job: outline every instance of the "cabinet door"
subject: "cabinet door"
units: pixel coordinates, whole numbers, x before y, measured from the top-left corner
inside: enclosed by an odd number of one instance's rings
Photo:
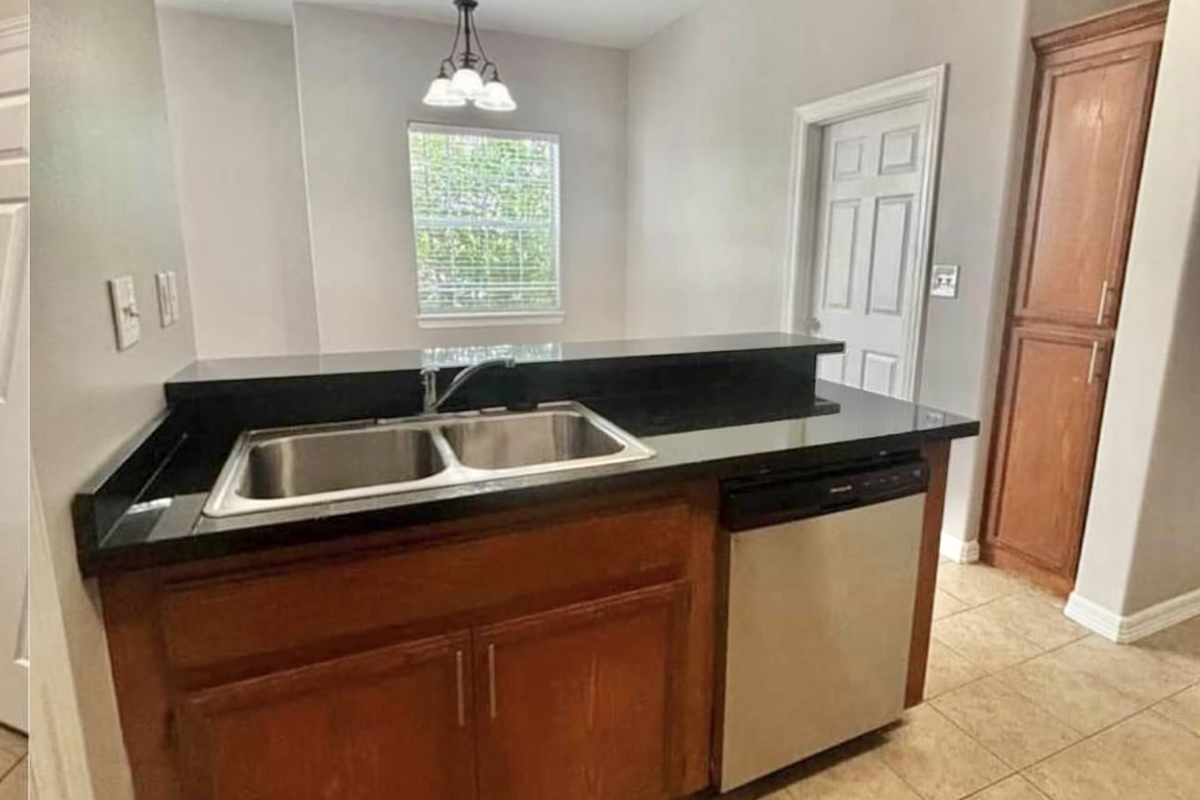
[[[682,779],[682,690],[685,671],[687,583],[677,582],[588,602],[480,629],[476,634],[478,776],[481,800],[650,800],[674,795]]]
[[[1007,392],[1002,408],[991,500],[991,543],[1014,551],[1056,574],[1070,579],[1076,569],[1091,482],[1110,344],[1106,337],[1061,330],[1015,329],[1009,345],[1006,380]]]
[[[470,685],[470,637],[468,632],[407,643],[207,689],[184,697],[179,708],[180,742],[188,783],[188,796],[200,800],[376,800],[401,797],[405,800],[474,800],[474,780]]]
[[[1102,54],[1080,57],[1095,50],[1089,46],[1044,56],[1039,75],[1037,119],[1028,190],[1015,315],[1024,321],[1041,320],[1077,325],[1111,326],[1115,324],[1140,174],[1160,44],[1142,41],[1121,47],[1118,40]]]

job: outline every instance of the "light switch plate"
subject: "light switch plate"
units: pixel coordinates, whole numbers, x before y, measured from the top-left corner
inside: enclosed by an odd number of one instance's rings
[[[109,292],[116,334],[118,350],[125,350],[137,343],[140,339],[140,316],[137,306],[135,286],[132,276],[122,276],[108,281]]]
[[[165,328],[174,323],[175,319],[172,312],[172,307],[169,277],[167,272],[160,272],[155,274],[155,285],[161,326]]]
[[[931,273],[930,296],[941,298],[958,298],[959,266],[955,265],[940,265],[934,264]]]
[[[179,296],[176,272],[173,270],[165,272],[167,281],[170,312],[172,323],[179,321],[181,317]]]

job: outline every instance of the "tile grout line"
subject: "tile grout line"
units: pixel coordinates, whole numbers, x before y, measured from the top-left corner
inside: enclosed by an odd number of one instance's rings
[[[11,776],[15,773],[17,769],[28,757],[28,753],[27,753],[20,756],[9,768],[9,769],[0,774],[0,786],[3,786]]]
[[[1087,736],[1070,746],[1075,747],[1083,744],[1142,714],[1151,713],[1176,727],[1183,727],[1173,721],[1154,711],[1152,704],[1135,713],[1097,731],[1093,734]],[[1045,791],[1028,776],[1026,772],[1046,762],[1065,751],[1061,750],[1032,764],[1020,771],[1020,775],[1025,778],[1038,789],[1052,798],[1052,800],[1057,800],[1057,796]],[[1185,798],[1181,798],[1172,791],[1175,796],[1175,800],[1188,800]],[[1131,767],[1136,774],[1143,776],[1141,772]],[[1186,733],[1192,733],[1189,729],[1183,728]]]
[[[1012,771],[980,788],[968,794],[953,800],[967,800],[972,796],[988,789],[1020,772],[1010,764],[973,736],[948,716],[930,703],[928,703],[929,708],[950,725],[964,735],[967,740],[975,744]],[[922,792],[916,791],[919,796],[926,797]]]

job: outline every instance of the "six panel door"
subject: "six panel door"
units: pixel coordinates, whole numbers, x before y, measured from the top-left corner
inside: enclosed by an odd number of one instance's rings
[[[1077,332],[1017,328],[1013,332],[1006,371],[1008,385],[1004,416],[1000,420],[998,463],[1003,465],[992,510],[994,542],[1058,574],[1072,574],[1077,562],[1091,481],[1105,384],[1103,372],[1108,362],[1109,343],[1106,337]]]
[[[384,797],[411,800],[471,800],[475,797],[470,675],[470,634],[465,632],[411,642],[211,688],[185,696],[179,708],[181,746],[190,797],[199,800],[377,800]]]
[[[922,101],[830,124],[823,130],[815,260],[809,328],[813,334],[845,342],[845,353],[823,355],[819,360],[819,377],[876,393],[908,397],[917,366],[907,353],[916,333],[923,270],[918,262],[919,228],[926,172],[928,102]]]
[[[655,800],[676,795],[682,780],[681,688],[685,665],[688,584],[678,582],[558,609],[480,629],[476,633],[478,783],[482,800]]]

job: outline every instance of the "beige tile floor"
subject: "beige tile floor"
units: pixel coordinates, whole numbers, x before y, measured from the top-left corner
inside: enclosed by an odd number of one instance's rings
[[[27,800],[28,789],[27,738],[10,731],[6,728],[0,727],[0,800]]]
[[[982,565],[940,564],[925,703],[909,711],[899,723],[824,754],[736,793],[738,800],[1170,800],[1200,800],[1200,617],[1131,645],[1117,646],[1091,634],[1062,615],[1062,602],[1002,572]]]

